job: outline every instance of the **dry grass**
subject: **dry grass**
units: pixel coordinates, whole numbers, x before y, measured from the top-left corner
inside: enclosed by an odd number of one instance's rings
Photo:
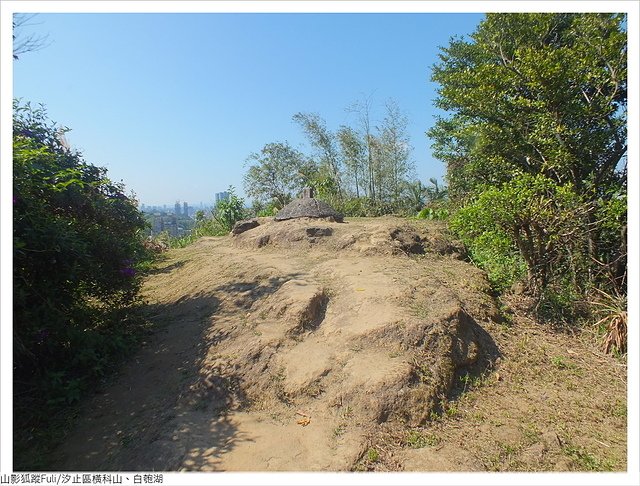
[[[626,296],[616,295],[611,295],[603,291],[596,289],[598,293],[598,299],[591,302],[597,310],[596,313],[601,317],[595,324],[596,329],[601,329],[604,333],[602,340],[602,347],[605,353],[609,353],[613,352],[623,354],[627,352],[627,300]]]
[[[417,428],[383,426],[371,441],[372,445],[387,451],[376,465],[375,470],[395,470],[416,471],[484,471],[488,472],[601,471],[625,471],[627,466],[627,438],[626,365],[624,360],[606,353],[593,341],[591,331],[562,332],[537,322],[525,314],[516,302],[507,302],[515,310],[512,325],[496,325],[490,331],[503,355],[492,370],[476,376],[461,374],[457,385],[460,395],[455,399],[443,402],[441,413],[424,426]],[[438,439],[428,441],[421,437]]]

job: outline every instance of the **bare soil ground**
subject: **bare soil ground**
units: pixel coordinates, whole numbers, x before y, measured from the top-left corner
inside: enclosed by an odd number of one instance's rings
[[[620,360],[601,354],[588,334],[566,334],[527,320],[512,301],[513,312],[500,312],[481,271],[461,259],[461,248],[447,238],[442,225],[391,218],[349,220],[343,224],[317,220],[261,221],[260,226],[233,237],[204,238],[184,249],[171,250],[148,278],[144,288],[148,315],[158,329],[115,379],[83,406],[75,426],[51,458],[56,470],[201,471],[469,471],[626,470],[626,367]]]

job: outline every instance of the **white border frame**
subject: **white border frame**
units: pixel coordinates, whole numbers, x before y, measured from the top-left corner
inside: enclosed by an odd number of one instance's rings
[[[0,3],[0,141],[0,220],[2,224],[0,239],[0,294],[2,298],[0,336],[0,381],[2,388],[0,403],[1,430],[0,439],[0,465],[3,473],[11,472],[13,456],[12,429],[12,223],[12,205],[9,201],[12,193],[11,146],[7,141],[11,139],[13,86],[11,22],[13,12],[32,13],[117,13],[176,13],[181,12],[250,13],[318,12],[361,13],[386,12],[423,13],[554,12],[562,11],[581,12],[625,12],[628,16],[628,51],[629,61],[628,84],[628,142],[629,210],[628,261],[629,279],[628,294],[636,297],[629,300],[628,411],[628,452],[627,473],[527,473],[498,475],[487,473],[379,473],[375,474],[335,473],[232,473],[196,474],[164,473],[164,484],[308,484],[312,485],[337,484],[385,485],[390,484],[519,484],[640,485],[640,452],[637,433],[640,429],[638,413],[639,397],[639,296],[640,242],[638,232],[640,202],[639,195],[639,113],[640,75],[638,71],[640,2],[632,0],[604,1],[600,0],[572,1],[376,1],[184,1],[167,0],[153,1],[27,1],[5,0]]]

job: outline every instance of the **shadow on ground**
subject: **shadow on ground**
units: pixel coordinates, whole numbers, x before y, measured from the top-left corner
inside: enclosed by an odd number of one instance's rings
[[[480,325],[473,319],[469,317],[466,321],[470,331],[474,336],[481,349],[477,360],[470,364],[457,367],[448,396],[448,400],[457,400],[476,383],[485,378],[493,369],[497,360],[503,356],[501,352],[492,336]]]
[[[101,471],[122,470],[175,470],[180,464],[184,453],[180,444],[171,442],[171,433],[184,406],[182,399],[182,391],[197,375],[199,363],[207,350],[203,337],[220,307],[220,300],[214,295],[200,294],[171,303],[146,305],[144,312],[157,328],[104,389],[99,391],[81,407],[76,427],[66,434],[60,447],[54,455],[51,466],[53,470]],[[232,430],[227,427],[227,442],[231,443]]]
[[[281,276],[271,277],[262,281],[240,281],[227,283],[219,286],[214,289],[215,293],[221,296],[233,303],[236,308],[249,309],[255,301],[265,298],[278,291],[283,284],[290,280],[302,278],[302,273],[297,272]]]
[[[239,310],[248,309],[256,301],[274,293],[288,280],[298,278],[299,272],[257,281],[237,281],[218,286],[210,293],[188,294],[173,302],[147,304],[143,311],[155,329],[141,348],[123,366],[111,383],[81,406],[76,427],[63,436],[61,447],[52,455],[51,470],[150,471],[173,471],[183,469],[215,468],[220,456],[233,449],[239,440],[252,440],[248,437],[239,437],[234,423],[229,419],[228,411],[246,402],[241,376],[231,372],[203,366],[210,350],[232,336],[233,332],[221,325],[221,321]],[[164,273],[179,268],[179,263],[160,270]]]

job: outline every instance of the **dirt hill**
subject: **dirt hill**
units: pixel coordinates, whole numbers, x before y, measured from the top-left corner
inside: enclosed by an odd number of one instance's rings
[[[625,368],[618,360],[602,355],[584,338],[557,333],[498,310],[482,272],[463,260],[462,248],[447,238],[442,225],[392,218],[350,220],[344,223],[305,219],[276,222],[262,218],[259,226],[234,236],[202,239],[185,249],[171,250],[144,284],[149,316],[158,329],[116,379],[84,407],[76,425],[54,456],[60,470],[227,471],[474,470],[625,469],[626,438]],[[560,418],[557,403],[565,403],[567,415]],[[594,393],[604,393],[599,403],[593,403]]]

